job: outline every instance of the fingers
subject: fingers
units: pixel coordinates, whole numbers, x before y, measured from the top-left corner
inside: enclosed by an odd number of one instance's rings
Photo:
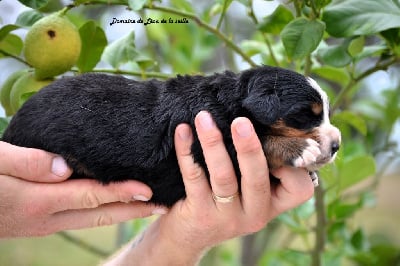
[[[237,153],[237,157],[242,175],[241,184],[243,210],[251,217],[256,217],[260,215],[267,214],[265,210],[270,198],[270,189],[268,165],[259,140],[250,121],[246,118],[236,118],[232,124],[232,137]],[[265,220],[263,216],[260,220]]]
[[[192,204],[197,205],[202,203],[206,200],[210,192],[210,188],[203,170],[199,165],[194,163],[192,154],[191,153],[191,146],[193,142],[193,136],[189,125],[181,124],[176,128],[175,135],[175,145],[176,153],[177,157],[184,183],[187,196],[187,200]]]
[[[147,201],[152,197],[152,192],[150,188],[144,184],[140,182],[132,180],[124,182],[112,183],[104,185],[94,180],[80,179],[78,180],[69,180],[59,184],[38,184],[37,187],[41,196],[40,199],[57,199],[57,205],[53,202],[38,202],[37,204],[48,210],[50,213],[54,213],[66,210],[95,208],[108,203],[119,202],[143,201]],[[34,201],[39,200],[37,196]]]
[[[223,139],[221,134],[209,113],[202,111],[196,117],[195,122],[196,128],[210,175],[210,180],[212,189],[215,194],[221,197],[225,197],[233,195],[238,192],[238,185],[233,166],[224,144]]]
[[[40,182],[59,182],[65,180],[71,175],[72,171],[67,165],[62,157],[40,150],[15,146],[5,142],[0,142],[0,166],[0,174],[12,176],[31,181]]]
[[[110,225],[126,221],[137,218],[142,218],[150,216],[154,214],[162,214],[166,213],[166,209],[148,203],[140,202],[123,203],[119,202],[106,204],[94,209],[70,210],[54,214],[51,218],[52,223],[54,227],[45,229],[55,232],[55,231],[85,228]],[[68,224],[68,228],[64,227]]]
[[[280,183],[273,192],[272,197],[272,204],[274,208],[275,212],[274,214],[275,216],[285,211],[295,207],[305,202],[310,199],[313,195],[314,191],[314,186],[310,177],[306,169],[290,167],[282,167],[272,171],[273,175],[280,179]]]

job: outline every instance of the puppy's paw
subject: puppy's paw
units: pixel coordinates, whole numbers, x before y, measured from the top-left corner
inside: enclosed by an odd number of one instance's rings
[[[317,158],[321,155],[320,144],[316,141],[312,139],[306,139],[307,144],[301,155],[293,160],[293,166],[301,168],[308,168],[308,167],[313,165],[317,162]]]

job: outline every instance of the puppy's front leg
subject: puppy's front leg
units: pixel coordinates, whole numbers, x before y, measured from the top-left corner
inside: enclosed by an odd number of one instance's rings
[[[316,163],[318,158],[321,154],[320,146],[318,142],[310,138],[293,137],[277,136],[268,136],[264,142],[263,146],[265,154],[267,158],[268,164],[271,169],[277,168],[285,165],[304,168],[308,168]]]

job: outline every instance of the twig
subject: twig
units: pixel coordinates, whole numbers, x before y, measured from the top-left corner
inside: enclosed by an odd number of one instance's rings
[[[274,63],[275,66],[279,66],[279,62],[276,57],[272,48],[271,42],[270,41],[266,33],[260,31],[264,40],[266,44],[271,58]],[[260,23],[255,15],[253,8],[253,0],[249,0],[249,9],[248,14],[252,20],[255,25],[257,25]]]
[[[172,8],[153,5],[152,6],[146,5],[144,7],[145,9],[156,10],[177,15],[188,18],[192,20],[199,26],[203,28],[212,33],[220,39],[230,48],[242,57],[249,65],[254,67],[258,65],[238,46],[229,38],[224,34],[216,28],[213,27],[194,14]]]
[[[220,31],[204,21],[199,17],[195,14],[173,8],[154,5],[153,3],[150,5],[144,5],[143,9],[153,10],[157,10],[163,12],[177,15],[188,18],[192,20],[199,26],[203,28],[212,33],[220,39],[229,47],[243,58],[249,65],[254,67],[258,65],[247,55],[245,53],[240,47],[236,45],[233,41]],[[88,0],[87,2],[83,3],[84,5],[99,4],[118,5],[122,5],[127,6],[127,1],[121,0],[114,0],[116,1],[105,3],[107,2],[96,0]],[[72,4],[67,7],[70,9],[79,5]]]
[[[324,250],[326,241],[326,228],[327,224],[326,217],[326,213],[324,201],[325,192],[323,188],[322,180],[320,180],[320,184],[315,190],[315,206],[317,218],[315,230],[315,244],[314,248],[312,252],[312,266],[322,266],[322,254]]]
[[[227,8],[227,0],[224,0],[223,4],[222,11],[217,24],[216,29],[219,30],[221,26],[223,21],[226,14]]]
[[[337,109],[341,103],[343,99],[352,88],[353,86],[365,78],[374,73],[380,70],[385,70],[390,66],[396,63],[400,63],[400,57],[393,57],[393,58],[385,62],[386,63],[379,64],[379,62],[373,67],[360,74],[359,76],[351,78],[351,79],[347,85],[340,91],[331,107],[333,111]]]
[[[305,59],[304,75],[306,76],[310,76],[311,75],[312,63],[311,55],[309,54]]]
[[[296,17],[300,17],[302,13],[302,10],[301,3],[299,3],[299,0],[294,0],[293,2],[296,12]]]
[[[111,253],[107,251],[101,249],[79,239],[80,238],[75,237],[68,233],[63,231],[56,233],[65,240],[74,244],[87,251],[100,257],[105,258],[111,255]]]
[[[268,224],[269,225],[260,232],[242,237],[241,242],[242,240],[241,251],[241,265],[252,266],[258,265],[260,259],[265,252],[265,250],[271,249],[270,245],[276,240],[278,233],[283,224],[276,219]]]
[[[318,18],[320,15],[320,13],[317,9],[315,2],[315,0],[310,0],[310,5],[312,9],[313,12],[312,12],[315,18]]]
[[[2,54],[6,56],[14,59],[28,66],[29,67],[33,67],[30,64],[21,58],[12,54],[9,53],[1,49],[0,50],[0,54]]]
[[[142,77],[144,76],[147,78],[155,78],[166,79],[170,78],[174,76],[173,74],[168,74],[157,72],[149,72],[135,71],[131,71],[115,69],[94,69],[90,71],[92,72],[103,73],[117,74],[120,75],[126,75]]]
[[[163,12],[173,14],[191,19],[200,27],[212,33],[225,43],[226,45],[242,57],[244,61],[246,61],[249,65],[254,67],[258,65],[238,46],[229,38],[224,34],[220,31],[204,21],[199,17],[192,13],[191,13],[173,8],[154,5],[153,3],[150,5],[144,5],[143,9],[153,10],[157,10]],[[90,0],[81,4],[87,5],[103,4],[114,5],[120,5],[127,6],[127,2],[123,0],[114,0],[116,1],[105,3],[107,2],[96,0]],[[70,9],[79,6],[80,4],[76,5],[77,4],[72,4],[67,7]]]

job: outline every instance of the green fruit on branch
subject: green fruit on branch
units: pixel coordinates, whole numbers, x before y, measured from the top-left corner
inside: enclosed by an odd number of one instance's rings
[[[44,79],[53,77],[61,74],[71,69],[71,67],[75,65],[79,57],[81,49],[81,40],[78,29],[61,13],[55,13],[41,19],[34,24],[29,31],[26,36],[24,48],[24,52],[26,60],[31,66],[35,68],[35,75],[37,79]]]
[[[15,83],[20,77],[26,73],[28,73],[28,69],[26,69],[15,72],[9,76],[3,84],[0,91],[0,102],[7,116],[10,116],[14,114],[10,101],[10,95],[12,88]]]
[[[42,88],[50,84],[54,79],[41,80],[37,80],[33,72],[27,72],[22,75],[13,85],[10,94],[10,105],[12,113],[17,112],[20,107],[24,104],[27,99]]]

